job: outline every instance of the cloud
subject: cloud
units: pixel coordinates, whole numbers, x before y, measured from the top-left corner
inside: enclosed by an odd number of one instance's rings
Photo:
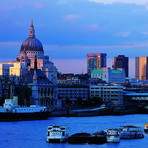
[[[21,45],[22,42],[21,41],[18,41],[14,42],[0,42],[0,45]]]
[[[44,6],[44,4],[39,3],[35,3],[34,6],[36,8],[43,8]]]
[[[99,27],[99,25],[97,24],[91,24],[93,25],[88,25],[88,27],[94,29],[98,29]]]
[[[120,36],[125,38],[131,35],[131,33],[129,32],[118,32],[120,33],[116,33],[115,36]]]
[[[106,49],[121,48],[135,48],[144,47],[148,47],[148,41],[144,41],[142,42],[126,42],[125,44],[119,45],[103,45],[105,46],[101,45],[103,46],[99,45],[98,46],[84,45],[59,45],[47,44],[43,44],[43,45],[46,50],[46,51],[50,51],[51,48],[52,51],[56,51],[55,50],[60,48],[63,49],[71,49],[69,48],[78,49]],[[22,41],[6,42],[4,42],[0,41],[0,45],[5,45],[9,46],[14,45],[21,46],[22,42]]]
[[[58,2],[62,4],[66,4],[67,2],[67,0],[59,0]]]
[[[145,42],[126,42],[125,44],[119,45],[101,45],[103,46],[99,45],[98,46],[84,45],[64,45],[66,46],[62,45],[52,45],[44,44],[44,49],[45,47],[46,51],[50,52],[54,51],[54,52],[59,50],[60,49],[62,51],[66,50],[66,51],[70,49],[74,49],[76,54],[76,52],[82,52],[86,50],[94,50],[98,49],[96,50],[100,49],[104,50],[105,49],[131,49],[146,47],[147,49],[148,45],[148,41],[143,41]]]
[[[147,36],[148,34],[148,32],[142,32],[142,34]]]
[[[147,6],[148,4],[148,0],[89,0],[87,1],[93,2],[107,4],[120,3],[132,4],[141,5],[146,5]]]
[[[0,11],[2,11],[7,10],[5,11],[15,9],[16,7],[12,5],[5,5],[0,7]]]
[[[79,19],[80,17],[76,15],[68,15],[64,17],[65,20],[72,21]]]
[[[27,3],[25,3],[21,1],[22,2],[17,2],[17,5],[11,4],[7,5],[9,4],[3,5],[0,6],[0,11],[7,11],[15,9],[20,9],[25,7],[29,7],[32,6],[36,8],[43,8],[44,6],[44,4],[42,3],[29,2],[29,4]]]
[[[100,28],[102,28],[97,24],[84,25],[80,24],[82,25],[77,25],[77,28],[82,30],[89,31],[95,31],[99,29]]]

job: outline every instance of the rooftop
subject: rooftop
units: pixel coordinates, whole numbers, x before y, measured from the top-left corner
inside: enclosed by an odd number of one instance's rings
[[[92,74],[102,74],[103,73],[103,69],[96,69],[92,71]]]

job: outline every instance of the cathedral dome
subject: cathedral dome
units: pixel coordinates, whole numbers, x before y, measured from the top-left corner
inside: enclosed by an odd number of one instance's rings
[[[25,51],[23,50],[30,51],[43,51],[43,47],[41,42],[36,38],[35,37],[35,32],[33,24],[33,20],[32,19],[29,33],[29,38],[28,38],[25,40],[23,42],[21,46],[20,52],[21,51]]]
[[[25,40],[23,42],[21,46],[20,52],[21,51],[25,50],[28,51],[43,51],[43,47],[41,42],[36,38],[35,37],[33,38],[34,37],[30,37]]]

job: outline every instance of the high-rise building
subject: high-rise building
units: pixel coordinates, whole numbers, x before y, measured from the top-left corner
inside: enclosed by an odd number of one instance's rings
[[[125,76],[128,77],[128,65],[129,61],[128,63],[129,59],[130,58],[123,56],[125,55],[119,55],[118,57],[114,57],[114,67],[112,67],[116,70],[122,68],[124,68],[125,72]]]
[[[148,57],[136,57],[135,60],[135,77],[140,80],[147,80],[148,78]]]
[[[92,70],[100,68],[106,67],[106,60],[107,54],[105,53],[88,53],[87,56],[87,72],[90,77]]]

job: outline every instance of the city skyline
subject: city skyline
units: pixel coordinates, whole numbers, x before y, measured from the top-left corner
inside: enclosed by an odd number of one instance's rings
[[[128,1],[122,0],[118,1],[112,0],[108,1],[96,0],[84,0],[80,1],[76,0],[67,0],[43,1],[43,2],[39,0],[30,2],[29,1],[21,2],[17,0],[12,1],[14,2],[6,1],[1,2],[0,11],[0,30],[1,34],[0,38],[1,62],[5,59],[14,59],[19,53],[20,47],[24,39],[28,37],[31,18],[34,18],[34,25],[36,29],[36,36],[43,44],[45,52],[55,63],[59,71],[64,72],[73,72],[77,73],[86,72],[86,57],[87,53],[107,53],[108,62],[110,66],[113,57],[120,55],[124,55],[131,58],[132,60],[137,56],[144,56],[148,54],[147,47],[148,49],[148,17],[147,0],[140,1]],[[134,75],[134,71],[130,71],[130,75]],[[64,62],[68,62],[66,68]]]

